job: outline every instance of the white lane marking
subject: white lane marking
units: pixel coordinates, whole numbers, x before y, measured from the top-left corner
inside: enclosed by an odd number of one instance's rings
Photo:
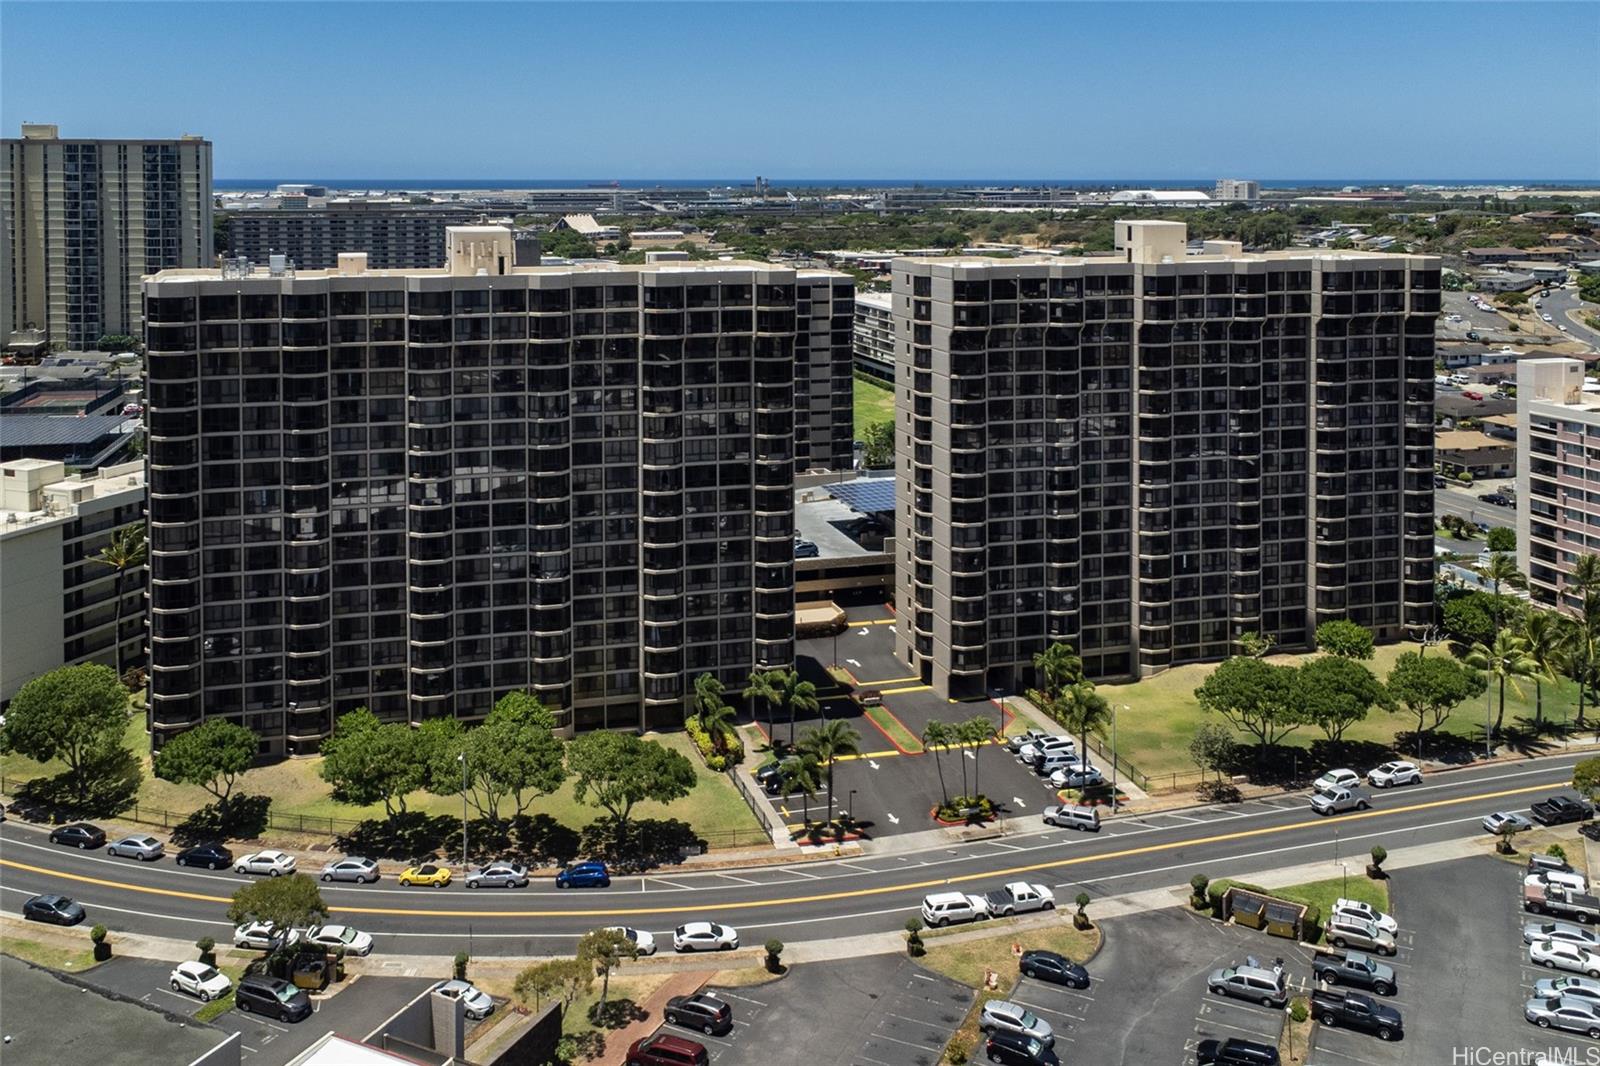
[[[752,998],[734,993],[730,991],[718,992],[719,997],[723,997],[740,1000],[740,1001],[754,1004],[758,1006],[765,1007],[770,1005],[763,1001],[756,1000]]]
[[[907,1041],[881,1033],[875,1032],[868,1040],[866,1046],[870,1046],[874,1041],[883,1040],[909,1047],[915,1048],[925,1053],[929,1051],[936,1050],[935,1046]]]
[[[763,883],[743,878],[737,877],[733,875],[719,872],[718,876],[741,884],[761,887]]]
[[[859,660],[852,658],[846,658],[846,663],[854,667],[860,668],[862,664]],[[861,631],[864,633],[867,631],[863,630]]]

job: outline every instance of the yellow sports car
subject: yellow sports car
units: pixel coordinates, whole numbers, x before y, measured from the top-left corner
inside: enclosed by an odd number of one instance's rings
[[[449,884],[452,876],[449,868],[431,863],[408,867],[398,878],[399,884],[403,886],[416,885],[427,885],[435,887],[442,887]]]

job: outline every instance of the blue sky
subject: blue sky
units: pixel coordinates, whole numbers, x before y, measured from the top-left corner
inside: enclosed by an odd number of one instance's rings
[[[1493,4],[1133,3],[580,4],[530,3],[54,3],[0,2],[0,124],[11,137],[22,120],[57,122],[66,136],[209,136],[218,178],[436,178],[831,177],[890,178],[1498,177],[1600,179],[1600,6],[1590,3]]]

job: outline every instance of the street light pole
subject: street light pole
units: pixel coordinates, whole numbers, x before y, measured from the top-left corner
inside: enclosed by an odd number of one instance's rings
[[[468,832],[467,807],[468,768],[465,753],[461,751],[458,755],[458,760],[462,767],[462,865],[464,875],[468,865]]]
[[[1491,695],[1492,685],[1486,685],[1485,696],[1485,760],[1492,760],[1491,705]]]
[[[854,799],[857,789],[851,788],[848,794],[848,805],[847,816],[850,823],[854,823],[853,811]]]
[[[1112,704],[1113,719],[1112,724],[1112,787],[1111,798],[1113,815],[1118,811],[1117,768],[1117,735],[1118,709],[1131,710],[1131,706],[1124,704]]]

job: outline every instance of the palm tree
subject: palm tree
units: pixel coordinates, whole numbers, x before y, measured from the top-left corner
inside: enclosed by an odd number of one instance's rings
[[[712,739],[716,751],[720,754],[726,754],[730,738],[736,737],[735,723],[736,713],[733,707],[719,700],[700,712],[699,718],[701,726]]]
[[[802,679],[797,671],[782,672],[780,683],[782,702],[787,707],[789,723],[789,742],[792,748],[795,743],[795,724],[797,711],[804,711],[809,714],[817,712],[820,708],[814,683]]]
[[[1520,634],[1526,646],[1526,654],[1533,667],[1532,673],[1536,684],[1536,702],[1535,729],[1542,727],[1542,679],[1555,680],[1557,667],[1561,665],[1565,643],[1561,618],[1550,612],[1529,610],[1523,620]]]
[[[1080,736],[1080,757],[1086,760],[1088,756],[1087,739],[1089,732],[1101,733],[1110,717],[1110,706],[1103,696],[1097,693],[1092,681],[1080,680],[1062,691],[1052,710],[1069,734],[1075,732]]]
[[[921,738],[924,748],[934,753],[941,787],[942,806],[948,806],[949,801],[948,792],[942,770],[942,758],[944,750],[951,742],[951,725],[938,720],[931,720],[924,729]]]
[[[1048,694],[1053,694],[1063,688],[1080,680],[1083,675],[1082,661],[1070,644],[1058,642],[1033,655],[1033,664],[1044,680],[1043,687]]]
[[[1568,582],[1582,592],[1590,592],[1600,590],[1600,554],[1588,553],[1576,559]]]
[[[817,761],[809,755],[787,758],[780,767],[782,786],[785,796],[798,792],[803,796],[803,820],[806,828],[809,829],[809,800],[815,797],[819,785]],[[831,820],[831,788],[830,790],[830,822]]]
[[[1510,553],[1496,552],[1491,555],[1489,565],[1483,569],[1484,576],[1492,583],[1495,608],[1495,625],[1497,630],[1501,629],[1503,608],[1500,597],[1502,583],[1514,588],[1526,588],[1526,579],[1516,567],[1515,559]]]
[[[114,620],[116,668],[119,678],[123,675],[123,637],[121,631],[121,623],[123,615],[125,577],[128,572],[143,566],[147,559],[147,548],[145,528],[140,522],[128,525],[117,531],[95,560],[110,567],[116,572]]]
[[[956,727],[964,743],[972,744],[974,748],[973,787],[973,796],[982,795],[978,776],[981,752],[995,733],[994,724],[983,715],[979,715],[960,723]]]
[[[1593,679],[1593,671],[1600,658],[1600,554],[1587,553],[1577,558],[1567,583],[1579,592],[1582,598],[1580,612],[1573,628],[1568,630],[1567,653],[1567,669],[1578,685],[1577,726],[1583,726],[1586,692]]]
[[[765,700],[771,708],[776,708],[781,699],[781,686],[778,680],[783,671],[753,671],[743,694],[750,703],[753,719],[760,719],[755,709],[758,701]],[[774,716],[769,715],[769,740]]]
[[[828,820],[831,824],[835,793],[834,786],[834,764],[840,757],[859,753],[860,733],[841,720],[825,720],[821,725],[810,728],[802,735],[799,746],[802,751],[815,758],[817,762],[826,768],[828,793]]]
[[[694,680],[694,708],[702,717],[713,707],[723,703],[725,694],[725,686],[711,673],[701,673]]]
[[[1499,692],[1499,711],[1489,739],[1499,732],[1503,724],[1506,683],[1510,682],[1514,691],[1520,696],[1521,691],[1514,678],[1530,675],[1534,669],[1523,639],[1505,630],[1497,632],[1492,646],[1479,642],[1473,644],[1466,657],[1468,665],[1484,671],[1492,678],[1497,680]]]

